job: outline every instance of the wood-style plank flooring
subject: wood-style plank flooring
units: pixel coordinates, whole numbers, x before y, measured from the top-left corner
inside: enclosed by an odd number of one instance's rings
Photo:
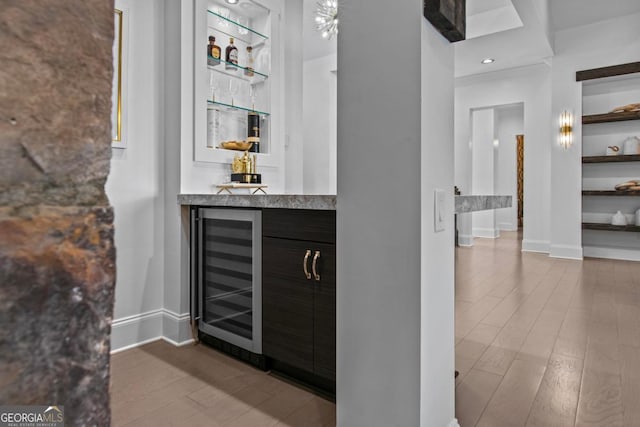
[[[176,347],[163,341],[157,341],[138,348],[115,354],[111,359],[111,401],[113,426],[145,426],[236,427],[335,426],[335,404],[222,354],[203,345]]]
[[[457,248],[456,273],[456,369],[461,372],[456,382],[456,415],[462,427],[544,426],[640,427],[640,263],[594,259],[575,261],[549,258],[546,254],[521,253],[518,233],[503,233],[500,239],[476,239],[474,248]],[[177,348],[161,341],[113,355],[111,379],[112,419],[114,426],[305,426],[335,426],[335,405],[323,399],[201,345]]]
[[[499,239],[476,239],[474,248],[457,248],[456,271],[456,368],[460,373],[456,383],[456,415],[462,427],[554,426],[627,427],[640,426],[640,263],[597,259],[578,261],[550,258],[545,254],[521,253],[519,233],[503,233]]]

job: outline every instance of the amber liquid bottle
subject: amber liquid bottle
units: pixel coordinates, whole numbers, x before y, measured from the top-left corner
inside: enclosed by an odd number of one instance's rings
[[[221,50],[219,46],[215,44],[215,36],[208,36],[209,43],[207,47],[208,63],[210,65],[217,65],[220,63],[221,55]]]
[[[226,47],[225,54],[225,59],[226,63],[225,68],[231,71],[236,71],[238,63],[238,50],[234,43],[234,39],[235,38],[231,37],[229,43],[230,44]]]

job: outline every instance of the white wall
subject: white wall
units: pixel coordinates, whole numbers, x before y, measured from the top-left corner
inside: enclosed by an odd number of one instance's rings
[[[472,157],[469,143],[471,139],[470,110],[519,103],[524,104],[524,133],[525,137],[524,182],[524,210],[523,251],[549,252],[550,242],[550,184],[551,120],[551,73],[549,67],[544,64],[456,79],[455,102],[455,182],[464,194],[470,194]],[[471,235],[471,222],[469,214],[459,215],[459,227],[461,240]]]
[[[112,346],[115,349],[160,335],[158,312],[163,306],[164,268],[164,186],[162,180],[164,174],[163,137],[161,129],[162,117],[162,64],[159,53],[162,49],[161,40],[158,36],[164,14],[162,4],[152,0],[118,0],[116,4],[128,17],[128,55],[125,59],[128,83],[128,98],[126,102],[127,126],[124,130],[128,145],[127,149],[112,149],[111,171],[106,186],[107,193],[115,212],[115,240],[117,263],[117,271]]]
[[[496,136],[499,146],[496,152],[495,167],[496,167],[495,190],[496,194],[507,195],[511,195],[514,202],[511,208],[507,208],[495,210],[497,229],[508,231],[514,231],[518,229],[517,212],[517,146],[516,135],[524,134],[524,113],[523,106],[521,105],[500,107],[495,109],[496,126]]]
[[[552,113],[555,119],[565,109],[571,110],[577,118],[574,128],[574,145],[566,152],[554,143],[551,165],[551,175],[554,184],[551,195],[551,210],[553,214],[553,221],[551,225],[551,256],[581,258],[583,254],[582,247],[584,243],[584,255],[625,258],[640,260],[640,251],[636,249],[631,251],[606,248],[606,242],[596,237],[589,241],[582,242],[583,235],[581,229],[582,198],[580,192],[582,185],[582,163],[581,165],[583,128],[579,119],[582,114],[582,83],[575,81],[575,71],[638,61],[640,49],[640,28],[637,24],[640,20],[640,14],[636,14],[572,29],[556,33],[556,55],[553,60],[552,75],[553,101]],[[637,237],[621,236],[609,236],[604,239],[613,242],[617,239],[624,239],[623,246],[637,244]],[[586,232],[585,237],[597,235],[601,237],[603,232]],[[585,203],[592,202],[585,198]],[[592,208],[585,205],[585,210]],[[588,141],[589,135],[585,134]]]
[[[495,187],[496,167],[494,162],[496,155],[493,142],[495,138],[495,114],[493,108],[474,110],[472,114],[472,147],[471,188],[473,194],[495,195]],[[496,238],[500,235],[496,225],[496,217],[495,210],[488,210],[472,213],[472,233],[474,237]]]
[[[341,4],[340,36],[338,42],[338,162],[337,259],[337,281],[337,417],[339,426],[411,426],[446,427],[454,419],[453,264],[453,175],[453,146],[442,142],[451,139],[453,100],[453,48],[423,20],[421,0],[397,2],[393,4],[394,19],[390,19],[386,8],[371,7],[367,0],[344,0]],[[443,189],[447,196],[443,213],[447,219],[445,232],[433,233],[435,188]],[[385,52],[385,61],[379,60],[380,52]]]
[[[421,89],[422,103],[421,142],[421,307],[420,338],[421,342],[420,373],[420,425],[424,427],[457,426],[454,416],[454,382],[451,377],[454,370],[454,249],[452,242],[454,238],[454,213],[453,182],[454,146],[444,142],[453,140],[454,110],[454,54],[453,45],[443,38],[424,18],[422,22],[421,39],[422,64]],[[434,192],[437,188],[446,192],[446,201],[443,211],[445,218],[445,231],[434,232]]]
[[[337,55],[334,54],[304,62],[303,84],[303,97],[304,151],[303,161],[304,167],[304,194],[336,194],[336,134],[335,124],[337,116],[336,94],[337,78],[336,74],[337,66]]]

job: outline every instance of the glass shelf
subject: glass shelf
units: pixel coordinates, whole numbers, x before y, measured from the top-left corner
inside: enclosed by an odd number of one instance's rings
[[[217,60],[211,56],[207,56],[207,63],[208,69],[233,77],[255,84],[264,82],[269,76],[265,74],[254,70],[254,76],[246,76],[244,72],[247,68],[225,61],[221,59]],[[227,64],[231,65],[239,71],[239,72],[230,71],[225,68]],[[214,63],[219,60],[219,64],[215,65],[212,65],[212,61]]]
[[[221,15],[220,14],[210,10],[207,10],[208,13],[222,20],[232,24],[238,27],[248,31],[252,33],[265,40],[267,40],[269,37],[259,32],[228,18]],[[219,28],[215,28],[223,32]]]
[[[220,107],[218,109],[229,111],[239,111],[254,112],[266,116],[270,116],[270,113],[264,112],[246,107],[238,106],[233,105],[215,101],[207,100],[208,108],[211,109],[216,107]]]

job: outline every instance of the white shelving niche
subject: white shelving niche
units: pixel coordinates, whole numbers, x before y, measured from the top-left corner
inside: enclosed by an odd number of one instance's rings
[[[640,179],[640,161],[630,156],[624,161],[596,157],[605,155],[608,146],[619,146],[623,151],[623,142],[626,138],[634,136],[640,137],[640,120],[615,121],[607,117],[593,119],[595,115],[603,115],[620,106],[640,102],[640,73],[622,75],[582,81],[583,120],[593,121],[582,125],[582,144],[583,166],[582,186],[583,190],[582,207],[582,220],[583,224],[582,241],[585,256],[640,261],[640,234],[634,226],[634,212],[640,208],[640,193],[632,194],[620,194],[613,191],[616,184],[635,179]],[[618,210],[625,214],[630,227],[609,227],[612,217]],[[609,193],[597,193],[601,191]]]
[[[259,171],[263,167],[282,167],[284,143],[282,92],[283,51],[280,28],[282,4],[281,0],[241,0],[236,4],[229,4],[222,0],[195,0],[194,95],[194,161],[212,163],[231,164],[235,155],[243,153],[219,148],[220,142],[234,140],[247,140],[247,118],[250,111],[260,115],[260,150],[257,163]],[[238,66],[225,62],[225,50],[232,36],[238,51]],[[216,61],[207,54],[208,36],[214,36],[216,45],[221,48],[221,61]],[[248,71],[247,46],[253,47],[253,75]]]

